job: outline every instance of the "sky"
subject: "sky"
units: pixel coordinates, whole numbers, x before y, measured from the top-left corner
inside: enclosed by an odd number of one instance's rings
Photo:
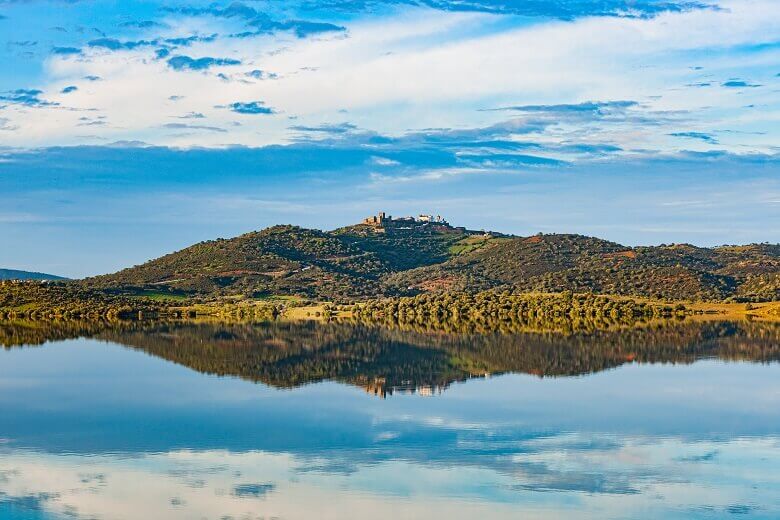
[[[523,235],[541,232],[590,234],[630,245],[686,242],[701,245],[780,241],[780,3],[773,0],[276,0],[235,2],[67,0],[0,0],[0,266],[78,277],[114,271],[206,239],[228,237],[282,222],[331,230],[382,210],[394,215],[438,213],[457,225]]]

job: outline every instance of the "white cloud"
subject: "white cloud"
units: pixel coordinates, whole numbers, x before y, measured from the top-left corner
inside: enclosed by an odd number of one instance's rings
[[[392,134],[429,127],[463,127],[492,124],[507,115],[475,110],[502,104],[549,103],[627,99],[641,101],[648,110],[688,111],[699,132],[738,125],[746,129],[778,121],[778,94],[772,89],[754,89],[746,93],[718,87],[720,80],[743,73],[746,67],[767,68],[772,61],[772,51],[750,55],[746,62],[740,54],[720,52],[732,46],[776,40],[780,35],[780,3],[763,0],[734,0],[723,3],[723,9],[668,13],[649,19],[611,18],[585,18],[572,22],[557,21],[496,31],[497,16],[410,9],[390,17],[376,17],[348,23],[348,36],[332,35],[303,39],[283,34],[242,39],[221,37],[212,42],[200,42],[174,52],[195,57],[209,56],[242,60],[240,66],[215,67],[206,71],[173,71],[164,60],[154,60],[152,47],[116,52],[88,49],[84,57],[50,57],[45,66],[51,81],[45,87],[45,98],[60,103],[62,107],[5,109],[3,117],[18,128],[7,140],[13,145],[75,144],[79,139],[73,129],[82,113],[66,108],[95,109],[107,119],[97,132],[110,140],[133,139],[176,146],[239,144],[256,145],[285,142],[289,116],[313,125],[344,117],[338,111],[348,109],[351,120],[362,127]],[[668,138],[668,127],[637,126],[631,131],[603,126],[592,129],[601,139],[630,148],[654,148],[672,151],[681,147],[707,149],[712,145]],[[236,23],[230,19],[166,17],[168,36],[218,33],[227,35]],[[173,132],[160,126],[189,111],[204,113],[209,125],[228,129],[227,136],[209,132]],[[731,135],[720,147],[739,152],[767,149],[777,138],[771,135]],[[220,107],[236,101],[262,101],[279,113],[271,116],[239,115]],[[279,79],[260,81],[245,79],[244,73],[254,69],[276,73]],[[567,138],[566,128],[554,128],[536,138],[560,141]],[[706,74],[712,75],[712,88],[687,88],[683,86]],[[760,101],[770,109],[752,112],[743,108],[747,103]],[[66,95],[58,94],[65,85],[78,84],[80,90]],[[104,82],[78,81],[88,75],[100,76]],[[216,75],[221,71],[235,79],[226,82]],[[170,102],[170,95],[185,96],[181,101]],[[705,71],[691,71],[691,65],[702,65]]]

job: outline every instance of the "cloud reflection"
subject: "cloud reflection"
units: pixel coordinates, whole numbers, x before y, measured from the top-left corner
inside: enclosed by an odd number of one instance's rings
[[[774,470],[780,462],[777,438],[734,439],[722,442],[686,442],[674,438],[606,437],[577,434],[562,434],[522,443],[525,452],[509,458],[495,458],[496,464],[470,466],[444,465],[401,459],[372,464],[356,463],[354,473],[328,470],[352,458],[353,452],[334,452],[315,460],[289,453],[184,450],[130,457],[115,455],[55,455],[31,451],[4,450],[0,463],[0,511],[37,511],[80,518],[269,518],[397,518],[401,510],[407,518],[425,518],[444,514],[448,518],[509,518],[521,513],[540,518],[593,518],[606,511],[606,517],[623,518],[632,511],[645,511],[650,517],[679,518],[697,511],[717,515],[759,512],[767,517],[780,512],[780,488]],[[696,457],[716,450],[722,463],[714,465]],[[11,518],[26,518],[20,513],[12,513]]]

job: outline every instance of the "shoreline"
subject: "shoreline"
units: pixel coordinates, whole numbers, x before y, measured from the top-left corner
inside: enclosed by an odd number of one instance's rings
[[[326,321],[332,319],[353,319],[367,308],[380,309],[376,322],[393,317],[384,315],[383,307],[404,307],[405,312],[427,313],[426,305],[436,304],[435,312],[441,314],[440,300],[449,301],[456,299],[485,299],[500,300],[502,313],[508,305],[533,303],[533,313],[560,319],[590,317],[624,318],[679,317],[699,321],[726,320],[756,320],[780,323],[780,301],[754,303],[708,302],[684,300],[663,300],[634,296],[563,292],[559,293],[486,291],[477,293],[427,293],[413,297],[398,297],[376,298],[344,303],[306,300],[289,296],[254,298],[225,297],[207,301],[184,298],[153,298],[142,296],[114,294],[91,290],[70,294],[64,286],[53,284],[24,284],[14,286],[18,291],[14,294],[9,293],[7,285],[0,286],[0,323],[20,319],[44,320],[80,319],[133,321],[152,319],[250,321],[255,320]]]

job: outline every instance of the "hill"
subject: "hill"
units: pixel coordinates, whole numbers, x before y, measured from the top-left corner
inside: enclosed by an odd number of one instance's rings
[[[362,250],[373,253],[383,259],[391,271],[401,271],[443,262],[450,258],[453,246],[473,233],[477,233],[444,226],[424,227],[412,230],[387,230],[381,233],[377,233],[369,227],[364,225],[358,225],[337,229],[331,233],[347,243]]]
[[[183,293],[228,295],[241,294],[251,297],[260,297],[280,294],[322,298],[336,298],[344,296],[368,296],[377,292],[380,277],[388,271],[387,263],[371,252],[363,250],[329,233],[291,226],[275,226],[258,232],[248,233],[232,239],[221,239],[203,242],[138,266],[123,270],[113,275],[101,276],[85,280],[87,284],[103,288],[154,288]]]
[[[731,246],[716,248],[701,248],[685,244],[629,248],[613,242],[577,235],[554,234],[519,238],[492,240],[477,249],[458,255],[443,263],[394,274],[384,279],[389,292],[409,292],[439,290],[476,290],[502,287],[514,290],[548,292],[572,291],[672,299],[722,300],[729,298],[760,301],[780,299],[780,247],[767,245]]]
[[[597,238],[566,234],[554,234],[520,237],[466,230],[429,217],[394,219],[380,214],[359,224],[327,232],[291,226],[276,226],[230,239],[210,240],[117,273],[83,280],[88,286],[120,292],[129,290],[158,291],[185,295],[266,297],[289,296],[338,301],[374,297],[448,291],[475,291],[498,288],[519,291],[559,292],[565,290],[672,299],[760,301],[780,300],[780,245],[761,244],[704,248],[684,244],[638,247],[633,248]]]
[[[44,273],[7,269],[0,269],[0,280],[66,280],[66,278]]]

